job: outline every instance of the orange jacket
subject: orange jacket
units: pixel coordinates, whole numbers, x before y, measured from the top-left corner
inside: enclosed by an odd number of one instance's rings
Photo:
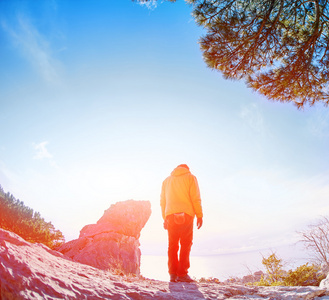
[[[198,183],[196,177],[192,175],[188,167],[185,164],[184,166],[180,165],[172,171],[170,176],[165,179],[162,185],[161,197],[160,198],[160,203],[162,211],[162,216],[164,220],[168,215],[176,213],[181,213],[183,212],[193,217],[196,215],[198,219],[203,217],[200,193]]]

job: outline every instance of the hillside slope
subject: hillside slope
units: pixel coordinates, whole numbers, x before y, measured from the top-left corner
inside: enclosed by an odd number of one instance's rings
[[[329,292],[326,288],[314,287],[251,287],[240,285],[227,285],[212,283],[172,283],[147,279],[139,277],[125,277],[114,275],[108,271],[102,270],[70,260],[60,253],[50,249],[42,244],[32,244],[24,240],[14,233],[0,229],[0,298],[5,300],[36,299],[144,299],[254,299],[329,299]]]

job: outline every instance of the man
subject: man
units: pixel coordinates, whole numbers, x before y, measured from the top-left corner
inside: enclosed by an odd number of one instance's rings
[[[195,215],[197,218],[197,228],[200,229],[203,222],[203,215],[201,203],[201,199],[197,180],[195,176],[191,174],[189,167],[185,164],[181,164],[172,171],[171,175],[164,180],[162,187],[160,203],[162,212],[162,216],[164,220],[164,228],[168,230],[168,266],[171,282],[191,282],[193,281],[188,274],[188,270],[190,266],[189,258],[193,237],[193,222]],[[179,245],[180,251],[178,256]]]

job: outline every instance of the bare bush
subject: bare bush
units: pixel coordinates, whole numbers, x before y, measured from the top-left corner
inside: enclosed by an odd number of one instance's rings
[[[329,217],[323,217],[314,224],[309,225],[307,229],[298,233],[301,235],[301,242],[303,242],[306,248],[311,251],[313,257],[317,264],[321,265],[325,265],[329,267]]]

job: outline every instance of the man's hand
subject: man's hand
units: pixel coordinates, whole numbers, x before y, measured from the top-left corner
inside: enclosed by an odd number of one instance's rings
[[[202,226],[203,222],[203,218],[197,218],[197,229],[200,229]]]
[[[168,228],[168,221],[166,220],[164,220],[163,226],[166,231]]]

